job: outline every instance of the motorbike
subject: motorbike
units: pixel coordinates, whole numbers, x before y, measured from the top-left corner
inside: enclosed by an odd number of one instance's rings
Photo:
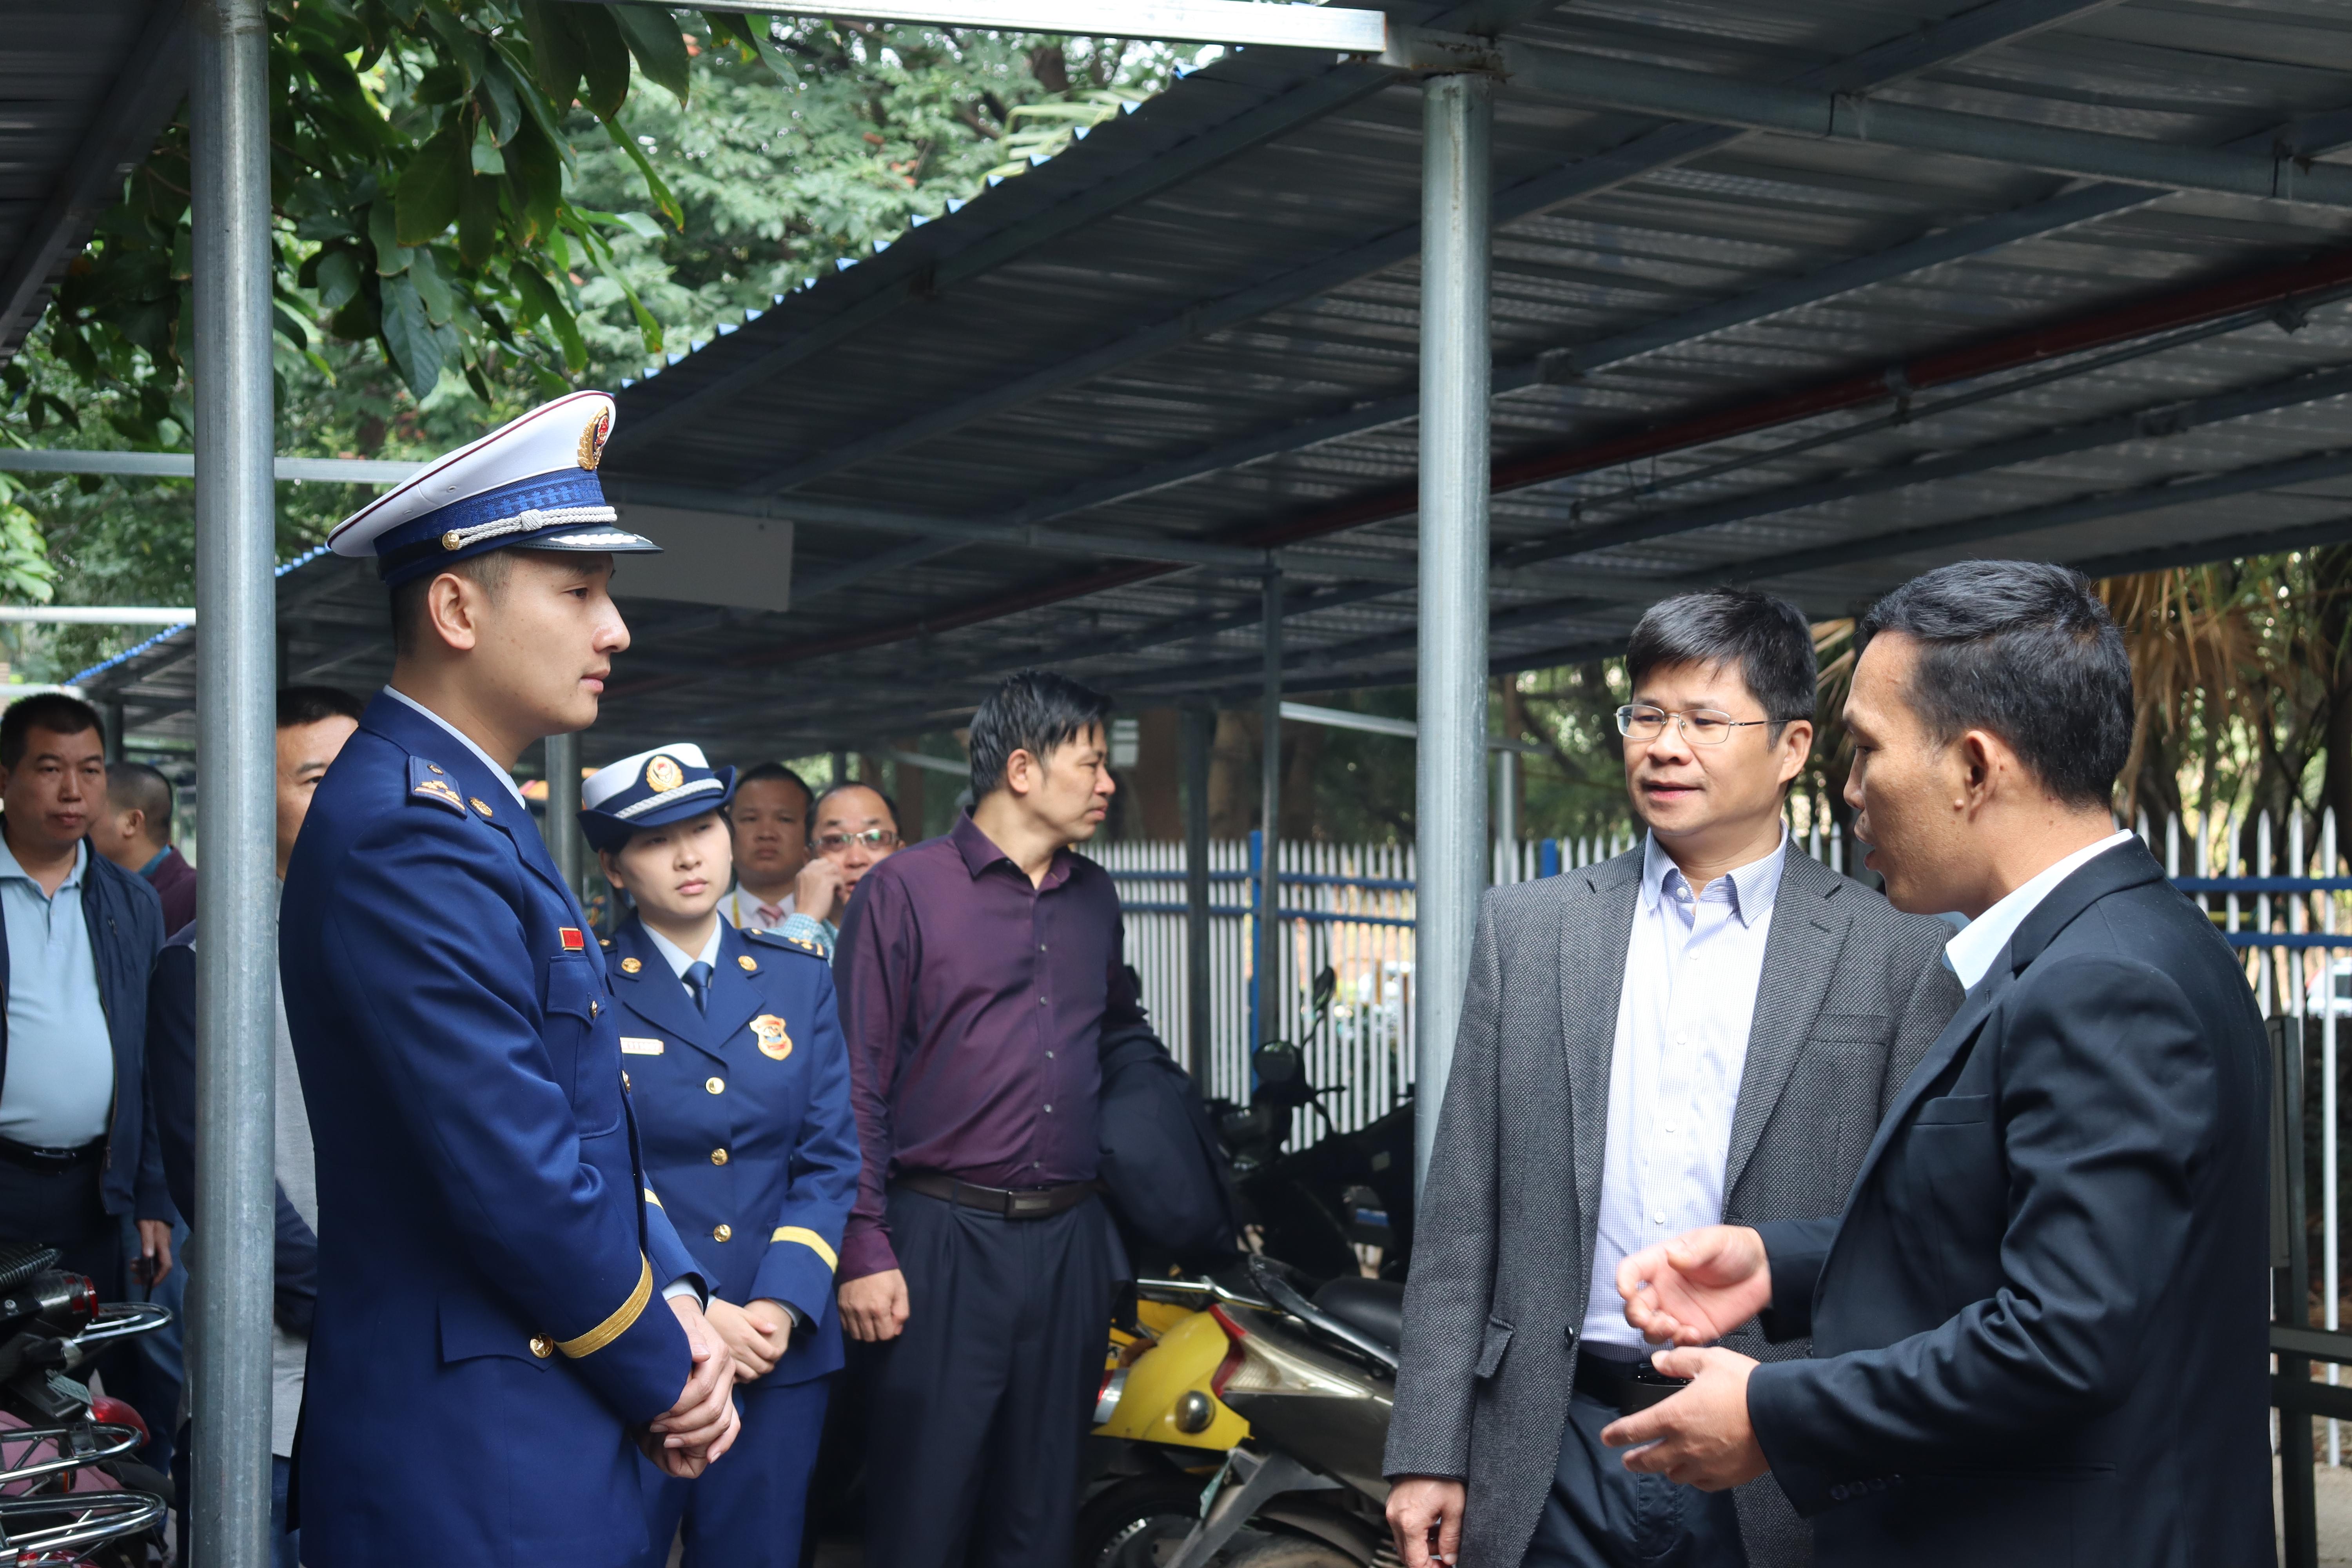
[[[1393,1562],[1383,1510],[1388,1486],[1381,1471],[1401,1330],[1402,1285],[1344,1274],[1305,1290],[1302,1273],[1265,1256],[1254,1256],[1223,1277],[1139,1282],[1139,1291],[1180,1316],[1129,1363],[1106,1375],[1097,1434],[1129,1440],[1129,1473],[1092,1496],[1081,1515],[1076,1562],[1088,1568],[1335,1568]]]
[[[74,1376],[114,1342],[162,1327],[172,1320],[168,1310],[146,1303],[100,1303],[89,1279],[60,1270],[54,1249],[13,1244],[0,1247],[0,1559],[26,1568],[135,1568],[163,1557],[163,1530],[172,1494],[170,1480],[130,1457],[149,1440],[144,1423],[126,1403],[98,1395]]]

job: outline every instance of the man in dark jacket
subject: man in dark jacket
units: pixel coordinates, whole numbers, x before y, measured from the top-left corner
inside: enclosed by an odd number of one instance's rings
[[[2083,578],[2057,565],[1969,561],[1916,578],[1869,612],[1845,713],[1857,757],[1846,795],[1892,903],[1912,910],[1955,910],[1972,918],[1946,951],[1968,997],[1892,1104],[1840,1216],[1696,1230],[1626,1258],[1617,1279],[1628,1319],[1652,1340],[1678,1342],[1655,1361],[1691,1386],[1612,1427],[1632,1467],[1711,1489],[1769,1471],[1815,1530],[1822,1568],[2027,1568],[2092,1562],[2155,1568],[2273,1563],[2265,1317],[2267,1054],[2263,1023],[2236,956],[2136,838],[2113,827],[2108,794],[2129,752],[2134,721],[2131,668],[2118,629]],[[1762,1365],[1706,1342],[1761,1310],[1768,1335],[1811,1335],[1811,1357]]]
[[[91,823],[89,837],[91,847],[113,863],[143,878],[157,892],[162,901],[166,937],[175,934],[194,920],[197,892],[197,871],[171,843],[175,797],[169,779],[160,770],[143,763],[118,760],[108,766],[105,801]]]
[[[91,1278],[101,1300],[118,1300],[125,1290],[121,1215],[136,1218],[142,1273],[151,1283],[170,1270],[172,1208],[156,1153],[143,1068],[148,980],[163,938],[161,903],[149,884],[90,850],[85,835],[105,799],[106,768],[99,715],[86,704],[58,693],[18,700],[0,718],[0,987],[5,993],[5,1026],[0,1026],[0,1238],[58,1247],[66,1268]]]

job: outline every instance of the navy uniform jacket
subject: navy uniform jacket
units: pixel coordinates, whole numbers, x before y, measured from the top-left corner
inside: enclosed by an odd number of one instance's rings
[[[701,1013],[636,917],[623,923],[605,952],[622,1013],[620,1047],[642,1133],[648,1182],[718,1297],[738,1305],[761,1298],[782,1301],[802,1315],[784,1359],[757,1386],[803,1382],[836,1370],[843,1361],[839,1316],[833,1309],[835,1267],[860,1168],[845,1044],[838,1024],[831,970],[817,953],[774,935],[739,931],[723,921],[708,1014]]]
[[[665,1284],[700,1272],[665,1218],[646,1202],[635,1131],[624,1093],[618,1021],[604,957],[530,820],[500,777],[446,731],[380,694],[319,787],[289,868],[279,921],[282,986],[315,1143],[320,1210],[317,1304],[298,1458],[305,1561],[318,1568],[410,1568],[417,1563],[617,1568],[646,1552],[636,1457],[625,1427],[660,1416],[682,1393],[692,1364],[683,1328],[660,1297]]]
[[[2267,1405],[2267,1053],[2263,1026],[2235,956],[2136,841],[2096,856],[2060,883],[2026,918],[1906,1083],[1866,1155],[1843,1218],[1763,1225],[1774,1297],[1763,1326],[1777,1340],[1812,1331],[1814,1357],[1756,1367],[1746,1395],[1755,1431],[1781,1489],[1814,1522],[1818,1563],[1927,1568],[2115,1563],[2141,1568],[2239,1568],[2273,1563]]]

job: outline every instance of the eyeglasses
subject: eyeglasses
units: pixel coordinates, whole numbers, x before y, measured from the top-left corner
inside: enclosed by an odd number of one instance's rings
[[[1676,720],[1681,734],[1693,745],[1709,746],[1724,744],[1737,728],[1773,724],[1781,721],[1735,721],[1727,713],[1710,710],[1674,712],[1648,705],[1624,705],[1617,709],[1615,714],[1619,732],[1628,740],[1643,742],[1654,742],[1663,734],[1668,719]]]
[[[894,831],[883,828],[872,828],[855,833],[833,832],[817,836],[812,841],[814,847],[822,854],[830,855],[844,853],[853,845],[864,846],[869,852],[895,848],[899,843],[899,836]]]

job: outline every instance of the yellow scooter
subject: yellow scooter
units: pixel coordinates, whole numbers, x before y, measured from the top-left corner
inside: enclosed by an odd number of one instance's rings
[[[1226,1454],[1249,1436],[1250,1426],[1220,1397],[1223,1383],[1239,1363],[1229,1336],[1207,1310],[1214,1302],[1250,1303],[1207,1279],[1139,1280],[1136,1334],[1114,1328],[1095,1417],[1102,1460],[1076,1522],[1073,1561],[1077,1568],[1160,1568],[1199,1521],[1203,1490],[1221,1475]]]

